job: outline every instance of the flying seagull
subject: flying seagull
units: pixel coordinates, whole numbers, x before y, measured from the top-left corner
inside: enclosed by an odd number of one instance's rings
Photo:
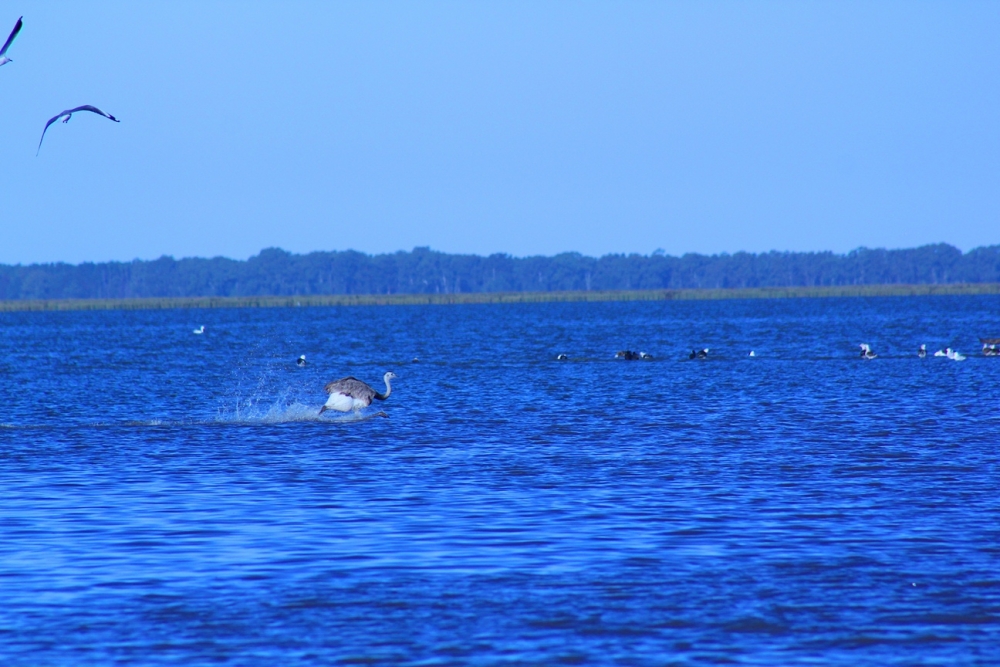
[[[89,111],[105,117],[115,122],[120,122],[117,118],[91,105],[83,105],[72,109],[65,110],[48,120],[43,131],[36,153],[37,156],[46,132],[49,127],[57,120],[62,119],[62,123],[67,123],[70,119],[73,113],[80,111]]]
[[[0,66],[12,61],[11,59],[6,56],[6,52],[18,34],[21,29],[23,24],[22,17],[19,17],[12,31],[0,51]]]

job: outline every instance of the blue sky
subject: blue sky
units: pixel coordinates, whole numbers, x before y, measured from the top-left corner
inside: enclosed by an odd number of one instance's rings
[[[243,259],[273,245],[295,252],[354,249],[375,254],[426,245],[445,252],[530,254],[638,252],[847,251],[857,247],[907,247],[944,241],[964,249],[1000,242],[1000,2],[372,2],[208,2],[0,2],[0,30],[5,36],[22,13],[25,27],[7,54],[14,60],[0,68],[0,149],[5,161],[0,187],[0,262],[95,261],[219,255]],[[44,122],[61,109],[91,103],[121,118],[120,125],[88,113],[50,128],[38,158],[35,150]]]

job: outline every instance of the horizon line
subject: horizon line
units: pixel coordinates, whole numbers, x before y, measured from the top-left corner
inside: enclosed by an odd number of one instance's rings
[[[688,252],[678,255],[670,255],[660,247],[647,254],[637,252],[625,253],[610,252],[597,256],[569,250],[553,254],[518,255],[502,252],[484,254],[440,251],[428,246],[415,246],[409,251],[401,249],[389,252],[370,253],[353,249],[333,250],[315,250],[304,252],[289,251],[277,246],[269,246],[242,260],[223,255],[205,256],[194,255],[177,258],[172,255],[164,254],[152,259],[134,258],[130,260],[83,260],[75,263],[61,260],[12,264],[0,263],[4,267],[22,267],[58,265],[79,266],[89,264],[129,264],[143,262],[154,262],[166,259],[174,261],[195,260],[215,260],[220,259],[238,262],[248,262],[272,250],[288,255],[301,257],[316,254],[339,254],[356,253],[370,258],[413,253],[424,251],[441,255],[475,257],[486,259],[496,257],[515,259],[553,258],[565,255],[579,256],[598,260],[607,257],[667,257],[679,259],[689,256],[698,256],[710,258],[731,257],[740,255],[763,256],[774,254],[783,255],[832,255],[838,257],[847,257],[854,253],[867,252],[902,252],[937,247],[946,247],[957,251],[964,256],[981,249],[993,248],[1000,244],[976,246],[964,252],[958,247],[943,241],[916,246],[892,248],[859,246],[843,253],[830,250],[771,250],[758,252],[744,251],[710,253]]]

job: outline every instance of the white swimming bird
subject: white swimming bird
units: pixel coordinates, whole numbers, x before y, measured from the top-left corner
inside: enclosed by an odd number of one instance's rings
[[[948,352],[946,356],[950,359],[956,361],[962,361],[967,358],[956,350],[952,350],[948,347]]]
[[[877,357],[877,355],[871,349],[870,345],[863,343],[858,345],[862,349],[860,356],[865,359],[873,359]]]
[[[62,123],[67,123],[71,118],[73,113],[80,111],[89,111],[105,117],[117,123],[120,121],[112,115],[105,112],[91,105],[84,105],[71,109],[65,110],[48,120],[43,130],[36,153],[36,158],[38,154],[47,129],[57,120],[62,119]]]
[[[949,356],[950,352],[950,348],[946,348],[945,350],[939,350],[935,352],[933,356],[938,357],[945,357]]]
[[[751,350],[748,355],[750,357],[755,357],[755,351]]]
[[[397,377],[393,372],[386,372],[383,377],[386,387],[385,393],[379,393],[367,384],[353,377],[346,377],[329,383],[323,388],[330,395],[327,401],[320,410],[319,415],[329,409],[336,410],[341,412],[358,411],[371,405],[373,399],[386,400],[391,394],[390,380]]]
[[[12,31],[0,51],[0,66],[12,61],[13,60],[6,56],[6,52],[18,34],[21,29],[23,24],[22,17],[19,17]]]
[[[192,333],[197,334],[199,335],[204,333],[205,329],[204,325],[201,325],[198,329],[194,329]]]

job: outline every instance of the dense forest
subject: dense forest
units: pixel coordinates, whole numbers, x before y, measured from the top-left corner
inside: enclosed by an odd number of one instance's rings
[[[606,255],[597,259],[576,253],[518,258],[502,254],[487,256],[445,254],[425,248],[373,256],[354,251],[318,252],[298,256],[272,247],[247,260],[160,257],[149,261],[65,264],[0,265],[0,300],[86,298],[441,293],[526,291],[833,286],[871,284],[928,284],[1000,282],[1000,246],[979,247],[966,253],[944,243],[909,249],[893,250],[860,248],[845,254],[780,252],[669,256],[659,251],[651,255]]]

